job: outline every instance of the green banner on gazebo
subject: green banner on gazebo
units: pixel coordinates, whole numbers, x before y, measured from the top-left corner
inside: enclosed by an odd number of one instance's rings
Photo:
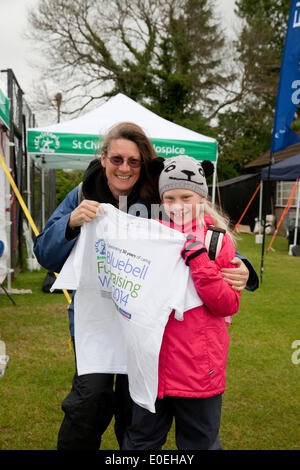
[[[0,123],[3,123],[9,130],[10,126],[10,103],[9,101],[0,89]]]
[[[98,135],[78,134],[70,134],[47,132],[38,132],[31,130],[28,134],[28,153],[33,154],[41,154],[50,156],[61,155],[65,156],[69,155],[76,156],[92,156],[98,154],[101,148],[102,140]],[[180,140],[158,139],[151,139],[155,150],[156,154],[163,157],[171,157],[185,154],[202,160],[204,159],[216,161],[217,146],[217,142],[207,142]]]
[[[100,136],[104,136],[114,126],[121,122],[131,122],[139,125],[150,139],[157,155],[166,158],[185,154],[201,160],[210,160],[216,163],[218,156],[216,139],[203,135],[162,118],[124,95],[119,93],[94,110],[70,120],[44,127],[27,129],[27,151],[39,166],[45,168],[60,168],[69,169],[86,167],[91,160],[100,153],[103,140]]]

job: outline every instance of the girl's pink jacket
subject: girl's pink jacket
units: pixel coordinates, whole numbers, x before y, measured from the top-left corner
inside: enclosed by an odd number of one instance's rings
[[[221,251],[215,261],[210,260],[206,252],[191,260],[189,266],[196,290],[203,301],[203,305],[185,312],[183,321],[179,321],[174,318],[174,311],[170,316],[166,326],[162,342],[159,360],[158,398],[162,398],[166,395],[184,397],[209,397],[223,393],[225,389],[226,366],[229,343],[229,336],[224,317],[233,315],[239,310],[240,292],[235,291],[222,278],[220,269],[224,267],[235,267],[230,262],[235,256],[235,247],[229,236],[225,234]],[[213,225],[211,217],[206,214],[205,219],[206,226],[204,230],[205,236],[208,225]],[[172,223],[172,228],[181,231],[181,227]],[[192,226],[195,230],[195,221]]]

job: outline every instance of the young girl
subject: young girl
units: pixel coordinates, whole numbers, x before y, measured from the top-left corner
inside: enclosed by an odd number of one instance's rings
[[[127,450],[145,450],[160,449],[165,442],[174,417],[175,421],[176,443],[179,450],[188,450],[221,449],[218,436],[221,416],[222,395],[225,389],[226,364],[229,344],[229,337],[224,318],[237,312],[239,307],[240,294],[224,281],[220,272],[221,268],[232,267],[230,262],[235,254],[235,249],[224,220],[207,201],[208,190],[205,177],[212,173],[213,169],[211,162],[200,162],[188,156],[179,156],[168,160],[156,159],[156,163],[161,172],[159,178],[159,190],[166,213],[171,220],[167,222],[174,229],[185,233],[187,240],[181,252],[181,256],[189,268],[197,292],[203,304],[184,313],[183,321],[176,320],[172,311],[165,329],[160,352],[158,390],[156,405],[156,414],[134,404],[131,424],[126,431],[122,449]],[[224,236],[221,250],[214,262],[210,260],[205,244],[205,237],[209,224],[226,230]]]

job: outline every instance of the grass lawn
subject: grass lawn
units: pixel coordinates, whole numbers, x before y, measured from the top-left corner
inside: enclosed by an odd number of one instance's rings
[[[223,408],[220,436],[223,449],[255,450],[300,450],[300,362],[300,346],[298,346],[299,354],[292,347],[293,342],[300,339],[300,258],[288,255],[287,240],[277,237],[273,245],[275,250],[265,254],[263,283],[255,293],[243,291],[240,310],[234,318],[230,331],[231,341],[228,361],[227,386],[223,399]],[[56,449],[57,434],[63,415],[59,405],[70,389],[74,368],[73,353],[69,344],[67,305],[64,294],[46,294],[40,291],[45,270],[38,272],[26,272],[19,274],[13,284],[15,289],[32,289],[32,294],[14,295],[15,307],[5,295],[0,295],[0,339],[6,342],[6,352],[11,358],[4,376],[0,381],[0,450],[49,450]],[[239,235],[238,250],[252,261],[259,274],[260,268],[261,245],[256,245],[252,235]],[[111,423],[103,438],[102,449],[118,449]],[[164,449],[176,449],[173,428]],[[297,360],[292,361],[292,353]]]

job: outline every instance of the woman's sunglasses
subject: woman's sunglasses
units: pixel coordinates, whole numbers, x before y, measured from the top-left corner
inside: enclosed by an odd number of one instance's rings
[[[143,163],[142,160],[134,158],[128,158],[127,160],[120,156],[114,156],[110,157],[106,156],[106,157],[112,164],[116,166],[120,166],[126,161],[128,165],[132,168],[137,168],[141,167]]]

